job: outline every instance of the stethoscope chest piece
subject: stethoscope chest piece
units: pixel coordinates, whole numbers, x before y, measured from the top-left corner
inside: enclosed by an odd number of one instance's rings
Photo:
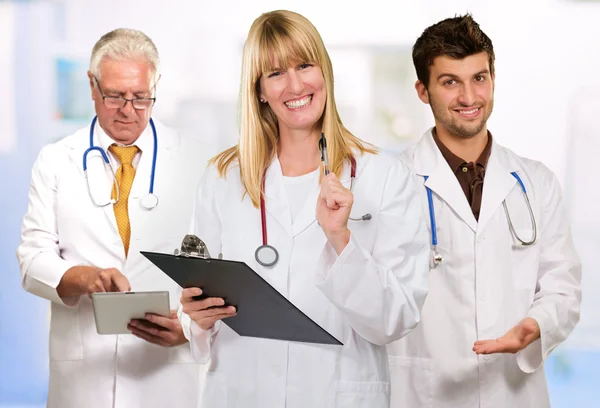
[[[265,267],[271,267],[275,265],[279,259],[279,255],[277,250],[273,246],[269,245],[261,245],[256,249],[255,254],[255,258],[257,262],[261,265]]]
[[[156,195],[152,193],[148,193],[142,197],[140,201],[142,206],[146,209],[150,210],[154,208],[158,205],[159,200],[157,196]]]
[[[436,266],[442,263],[443,259],[442,255],[434,249],[432,252],[432,257],[433,265]]]

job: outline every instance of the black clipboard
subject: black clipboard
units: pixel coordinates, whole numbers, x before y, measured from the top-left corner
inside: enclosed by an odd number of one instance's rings
[[[140,251],[143,255],[183,288],[194,287],[202,287],[202,297],[219,297],[225,300],[226,305],[234,305],[237,309],[237,315],[223,320],[229,327],[241,336],[254,337],[311,343],[338,345],[343,344],[301,311],[245,263],[236,261],[148,252]]]

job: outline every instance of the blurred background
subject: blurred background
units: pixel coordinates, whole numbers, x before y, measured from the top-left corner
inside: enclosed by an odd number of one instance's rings
[[[94,113],[86,74],[91,49],[101,35],[117,27],[139,28],[154,40],[162,57],[162,78],[159,84],[154,116],[189,137],[196,137],[217,148],[226,148],[237,141],[237,103],[243,42],[253,20],[265,11],[287,8],[307,16],[319,30],[333,59],[337,102],[343,121],[357,136],[397,153],[420,137],[433,122],[429,107],[420,103],[412,86],[416,78],[410,56],[412,45],[424,28],[444,18],[470,12],[493,41],[496,54],[496,102],[489,126],[497,141],[522,155],[544,162],[556,173],[563,186],[577,246],[584,264],[582,320],[568,341],[554,351],[546,366],[553,408],[600,406],[600,278],[591,261],[600,245],[600,213],[596,213],[600,191],[592,176],[600,146],[600,133],[595,125],[600,114],[600,0],[513,0],[495,1],[429,0],[425,1],[373,0],[366,2],[307,0],[302,1],[240,0],[217,1],[195,0],[76,0],[0,1],[0,180],[2,187],[0,211],[0,407],[44,407],[47,389],[48,303],[22,291],[15,251],[20,239],[20,221],[25,212],[32,164],[42,146],[88,125]]]

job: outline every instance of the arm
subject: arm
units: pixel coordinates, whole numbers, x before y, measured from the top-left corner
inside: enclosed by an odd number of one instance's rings
[[[61,157],[58,145],[49,145],[41,151],[33,167],[29,198],[28,210],[23,219],[22,228],[22,241],[17,250],[17,257],[20,265],[23,288],[33,294],[66,306],[76,306],[81,295],[97,292],[116,291],[126,291],[130,288],[128,280],[117,270],[113,268],[105,269],[89,266],[77,265],[77,263],[64,260],[60,255],[59,239],[56,213],[57,197],[57,177],[65,160]]]
[[[532,372],[539,369],[552,350],[567,338],[579,321],[581,296],[581,263],[574,247],[560,187],[556,177],[545,168],[545,179],[540,190],[545,193],[540,195],[543,200],[539,230],[540,259],[536,291],[533,304],[528,316],[536,321],[540,329],[540,338],[534,341],[517,355],[517,361],[520,368],[525,372]]]
[[[517,353],[517,365],[523,372],[530,373],[539,369],[552,350],[567,338],[579,320],[581,296],[581,264],[573,244],[559,184],[554,175],[548,169],[543,168],[544,172],[539,191],[543,201],[538,222],[538,245],[540,245],[540,254],[537,284],[532,307],[524,319],[503,336],[495,340],[485,340],[476,342],[473,350],[479,354],[504,353]]]
[[[57,186],[57,175],[64,160],[59,157],[58,146],[50,145],[42,149],[33,167],[29,196],[28,210],[23,219],[22,228],[21,243],[17,250],[17,257],[20,265],[23,288],[33,294],[57,303],[73,306],[78,302],[80,291],[75,289],[78,285],[69,278],[73,276],[67,276],[60,289],[60,294],[58,288],[66,272],[78,264],[61,259],[56,218]]]
[[[420,319],[420,313],[427,291],[428,258],[429,254],[428,236],[421,203],[413,177],[406,166],[398,160],[390,169],[386,175],[379,212],[377,231],[372,254],[361,247],[357,237],[350,235],[348,243],[339,251],[338,245],[328,243],[318,263],[316,280],[318,286],[333,304],[344,313],[353,329],[366,340],[379,345],[385,345],[404,336],[416,326]]]
[[[182,292],[181,305],[178,312],[185,336],[189,340],[192,353],[197,362],[204,363],[210,359],[211,347],[213,341],[218,332],[221,323],[219,319],[236,314],[234,310],[224,310],[229,308],[215,307],[209,313],[204,309],[214,306],[222,306],[222,299],[214,298],[209,298],[199,301],[194,301],[192,297],[201,294],[200,288],[187,288]],[[209,168],[201,179],[196,197],[192,226],[192,233],[204,241],[211,255],[215,256],[221,252],[221,229],[220,215],[215,193],[215,185],[219,176],[214,168]],[[219,317],[213,321],[206,321],[206,314]]]

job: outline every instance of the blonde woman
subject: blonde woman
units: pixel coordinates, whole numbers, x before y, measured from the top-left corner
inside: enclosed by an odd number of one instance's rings
[[[210,362],[199,406],[215,408],[222,407],[355,407],[376,408],[389,406],[389,377],[385,345],[406,334],[417,325],[425,296],[428,255],[427,235],[419,198],[408,170],[400,161],[377,152],[343,127],[335,105],[331,62],[318,32],[306,18],[288,11],[275,11],[261,15],[251,27],[244,49],[241,100],[241,132],[239,144],[215,157],[199,189],[195,211],[195,233],[205,241],[211,254],[223,253],[225,258],[244,261],[306,314],[344,344],[335,346],[241,337],[220,320],[235,315],[235,309],[217,297],[196,301],[191,298],[202,293],[198,287],[184,290],[181,298],[183,311],[191,318],[191,347],[198,361]],[[326,136],[328,167],[323,164],[318,147],[322,132]]]

